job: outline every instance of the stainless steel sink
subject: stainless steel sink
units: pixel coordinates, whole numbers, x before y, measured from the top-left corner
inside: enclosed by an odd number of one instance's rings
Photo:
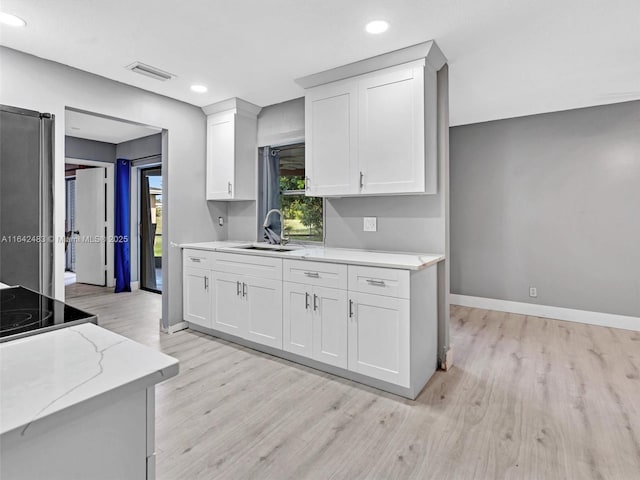
[[[270,252],[286,252],[296,250],[302,247],[294,246],[287,246],[266,244],[257,244],[253,244],[245,245],[241,245],[230,248],[236,249],[257,251]]]

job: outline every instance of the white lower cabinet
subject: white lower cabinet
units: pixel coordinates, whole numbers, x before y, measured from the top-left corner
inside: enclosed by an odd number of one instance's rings
[[[183,270],[183,320],[208,328],[212,328],[211,315],[211,298],[210,289],[211,279],[209,270],[185,266]]]
[[[347,368],[347,292],[343,290],[288,282],[284,282],[283,293],[283,349],[287,351],[342,368]]]
[[[348,343],[347,338],[348,334],[347,327],[347,292],[343,290],[315,286],[313,294],[313,307],[314,311],[313,332],[313,359],[342,368],[347,368],[348,359],[347,354]]]
[[[242,280],[242,299],[243,307],[240,311],[242,316],[246,317],[247,325],[246,339],[252,341],[275,348],[282,349],[283,345],[282,337],[283,329],[282,302],[282,281],[245,276]]]
[[[275,349],[282,350],[357,374],[354,379],[367,383],[375,379],[374,386],[415,398],[435,370],[437,362],[437,283],[435,267],[419,271],[285,259],[218,252],[209,252],[211,256],[200,259],[200,264],[211,269],[190,266],[199,259],[195,254],[185,255],[184,277],[184,320],[191,324],[227,334]]]
[[[306,285],[299,284],[288,282],[284,282],[283,289],[283,350],[290,352],[309,358],[313,358],[313,311],[311,307],[311,301],[312,295],[308,291],[313,289]]]
[[[241,276],[229,273],[213,271],[212,276],[213,293],[211,298],[212,312],[212,328],[216,330],[241,337],[245,337],[247,330],[247,318],[243,310],[244,304],[242,294],[242,285]]]
[[[409,300],[405,299],[349,291],[348,364],[349,370],[385,381],[406,387],[410,387],[410,315]]]
[[[213,290],[212,301],[212,328],[216,330],[234,335],[262,344],[277,348],[282,348],[282,284],[280,280],[265,279],[243,275],[239,275],[222,272],[212,271]]]

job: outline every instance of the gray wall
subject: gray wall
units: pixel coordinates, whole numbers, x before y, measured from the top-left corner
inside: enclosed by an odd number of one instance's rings
[[[116,149],[116,158],[120,158],[124,159],[133,160],[156,156],[160,156],[162,152],[162,134],[159,133],[117,144]]]
[[[640,101],[637,101],[457,127],[451,129],[451,293],[634,316],[640,316]],[[529,286],[538,287],[538,298],[529,298]]]
[[[268,106],[262,109],[258,116],[258,146],[274,146],[295,143],[304,139],[305,120],[304,111],[304,97],[303,97],[284,102]]]
[[[65,154],[67,158],[100,161],[114,163],[116,159],[116,145],[109,143],[97,141],[78,138],[69,136],[65,136]]]
[[[165,225],[167,234],[163,249],[164,269],[163,324],[170,325],[182,322],[182,276],[180,243],[217,240],[227,233],[217,227],[217,216],[226,216],[226,205],[209,205],[205,200],[205,167],[206,117],[200,108],[82,71],[0,46],[0,62],[2,69],[0,80],[0,103],[56,114],[55,143],[54,187],[57,197],[54,207],[54,221],[55,235],[61,239],[64,235],[64,208],[65,108],[69,107],[167,130],[163,135],[163,165],[165,177]],[[64,300],[64,244],[60,242],[55,244],[56,297]]]

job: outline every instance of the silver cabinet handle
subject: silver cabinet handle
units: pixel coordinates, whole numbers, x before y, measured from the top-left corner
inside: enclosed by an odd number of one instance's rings
[[[308,277],[315,278],[319,278],[319,273],[317,272],[304,272],[304,275]]]
[[[205,290],[208,290],[208,277],[205,276],[204,279],[204,286]]]
[[[309,308],[309,300],[310,296],[309,293],[305,292],[305,309],[308,310]]]
[[[228,194],[231,195],[232,193],[232,183],[230,182],[228,182]]]
[[[200,263],[201,261],[201,259],[196,257],[189,257],[190,261],[197,263]]]
[[[363,172],[360,172],[359,182],[360,188],[363,188],[364,184],[364,176]]]
[[[366,280],[369,285],[377,286],[381,286],[382,287],[386,286],[385,282],[382,280],[378,280],[368,279]]]
[[[310,178],[307,176],[305,176],[305,190],[309,190],[310,184]]]
[[[248,289],[247,284],[243,282],[242,285],[242,296],[245,297],[247,296],[247,293]]]
[[[353,316],[353,303],[355,303],[351,300],[349,300],[349,318],[352,318]]]
[[[240,288],[241,283],[242,282],[238,281],[235,283],[237,284],[236,293],[237,296],[240,296],[241,292],[241,286]]]
[[[318,310],[318,306],[317,301],[318,297],[315,293],[313,296],[313,307],[314,311],[316,311]]]

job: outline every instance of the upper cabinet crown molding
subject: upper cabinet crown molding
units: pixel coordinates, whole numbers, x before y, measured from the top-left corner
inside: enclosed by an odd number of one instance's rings
[[[234,97],[229,99],[202,107],[203,112],[207,115],[222,113],[232,111],[252,117],[257,117],[262,109],[263,108],[236,97]]]
[[[434,40],[425,42],[352,63],[321,72],[296,79],[296,83],[306,89],[368,73],[421,59],[425,59],[432,69],[436,71],[440,70],[448,61]]]

